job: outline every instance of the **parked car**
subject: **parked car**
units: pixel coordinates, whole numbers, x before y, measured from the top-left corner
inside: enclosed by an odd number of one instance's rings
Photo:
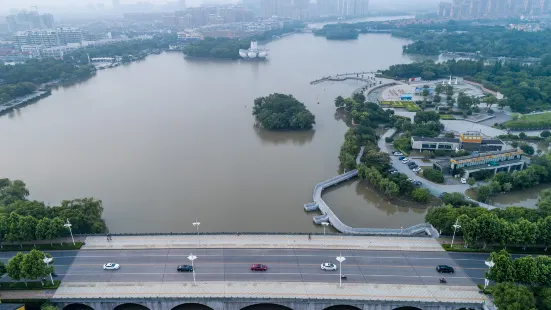
[[[393,170],[395,171],[390,172],[390,174],[394,174],[399,173],[397,170]]]
[[[409,162],[411,160],[409,158],[405,158],[400,161],[405,164]]]
[[[387,172],[391,173],[398,170],[394,169],[396,168],[391,168],[387,170],[389,171]]]
[[[337,270],[337,266],[335,264],[331,263],[322,263],[321,265],[321,269],[324,270],[329,270],[333,271]]]
[[[120,267],[120,265],[115,263],[107,263],[103,265],[103,269],[106,270],[118,270]]]
[[[462,184],[466,184],[467,182],[466,178],[461,178],[461,182]]]
[[[414,182],[415,180],[412,178],[411,178],[406,179],[410,182]]]
[[[422,168],[421,167],[417,167],[412,170],[415,172],[422,172]]]
[[[406,156],[401,156],[397,159],[402,160],[406,158]]]
[[[413,164],[409,164],[408,162],[408,166],[410,169],[414,169],[420,167],[418,165],[414,163]]]
[[[440,273],[454,273],[454,268],[450,266],[446,265],[438,265],[436,268],[436,270]]]
[[[400,156],[404,154],[403,153],[398,151],[395,151],[391,153],[396,156]]]
[[[177,271],[180,272],[191,272],[193,271],[193,267],[189,265],[181,265],[177,267]]]
[[[415,186],[421,186],[422,184],[423,183],[417,180],[416,180],[411,183]]]
[[[265,271],[267,270],[267,266],[262,264],[253,264],[250,269],[252,270],[250,271]]]

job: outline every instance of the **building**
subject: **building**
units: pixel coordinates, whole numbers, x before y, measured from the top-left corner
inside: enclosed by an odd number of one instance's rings
[[[472,155],[450,159],[449,162],[445,161],[435,161],[432,167],[444,173],[448,173],[454,175],[458,174],[460,170],[465,170],[463,177],[468,178],[472,174],[480,171],[491,170],[495,174],[501,172],[510,172],[524,169],[526,165],[525,161],[522,159],[523,151],[521,150],[508,150],[504,151],[499,151],[483,153],[477,153]]]
[[[339,0],[317,0],[317,10],[319,15],[322,16],[337,16],[338,14],[338,4]]]
[[[22,11],[17,14],[9,15],[5,18],[8,25],[8,30],[13,33],[14,32],[35,29],[46,29],[54,27],[54,18],[52,14],[45,14],[41,15],[37,12]]]
[[[70,27],[65,27],[63,28],[57,28],[56,30],[59,40],[62,45],[64,44],[73,43],[81,43],[84,39],[84,37],[82,29],[78,28]]]
[[[47,29],[37,29],[25,31],[17,31],[12,37],[15,46],[19,48],[28,45],[40,46],[47,48],[73,43],[82,43],[84,38],[83,31],[79,28],[70,28]]]
[[[44,58],[50,58],[61,59],[65,56],[64,55],[77,49],[81,47],[78,45],[66,45],[62,46],[58,46],[47,48],[42,49],[41,52],[41,56]]]
[[[413,149],[421,151],[426,150],[457,150],[461,149],[472,152],[479,152],[500,151],[504,149],[505,145],[501,140],[495,139],[485,139],[480,132],[464,132],[466,133],[461,133],[459,138],[439,138],[417,137],[411,137],[411,144]]]
[[[437,14],[439,17],[450,17],[451,15],[452,3],[448,2],[440,2],[439,5],[438,9]]]

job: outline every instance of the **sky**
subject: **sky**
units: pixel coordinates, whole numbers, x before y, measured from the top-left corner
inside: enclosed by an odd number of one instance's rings
[[[84,7],[91,3],[103,3],[106,8],[110,8],[112,4],[112,0],[0,0],[0,11],[6,11],[12,9],[29,9],[30,6],[37,6],[40,12],[46,12],[51,9],[60,10],[70,10],[71,7]],[[421,5],[434,4],[435,7],[440,0],[371,0],[371,5],[379,7],[385,7],[394,8],[402,5],[410,7],[413,5]],[[143,0],[143,2],[149,2],[155,4],[162,4],[168,2],[174,2],[177,0]],[[211,0],[207,2],[226,3],[232,3],[239,2],[239,0],[221,0],[213,1]],[[141,1],[133,0],[120,0],[120,4],[131,4]],[[202,0],[187,0],[188,5],[198,5]]]

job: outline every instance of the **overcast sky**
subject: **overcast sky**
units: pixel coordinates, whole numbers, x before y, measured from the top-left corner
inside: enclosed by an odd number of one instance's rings
[[[86,7],[88,4],[103,3],[107,9],[112,6],[112,0],[0,0],[0,11],[6,12],[11,9],[27,9],[35,4],[40,12],[46,12],[50,9],[57,9],[55,10],[66,9],[70,10],[71,7]],[[387,6],[394,8],[397,6],[404,5],[410,7],[413,5],[423,5],[432,4],[436,5],[440,0],[370,0],[371,4],[378,7]],[[155,4],[162,4],[168,2],[174,2],[177,0],[144,0],[140,1],[136,0],[120,0],[120,4],[129,4],[139,2],[149,2]],[[205,0],[203,2],[216,3],[231,3],[239,2],[239,0]],[[201,3],[203,0],[187,0],[188,5],[192,6]]]

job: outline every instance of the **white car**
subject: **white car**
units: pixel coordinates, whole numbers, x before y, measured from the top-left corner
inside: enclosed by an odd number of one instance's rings
[[[103,265],[103,269],[106,270],[118,270],[120,267],[120,265],[115,263],[107,263]]]
[[[395,151],[394,150],[393,155],[397,156],[401,156],[404,154],[401,152]]]
[[[461,178],[461,182],[462,184],[466,184],[467,182],[466,178]]]
[[[420,167],[416,167],[418,168],[414,168],[413,171],[416,172],[422,172],[422,168]]]
[[[324,270],[330,270],[334,271],[337,270],[337,266],[335,264],[329,263],[325,263],[321,264],[321,269]]]
[[[405,158],[400,161],[405,164],[409,162],[411,160],[409,158]]]

